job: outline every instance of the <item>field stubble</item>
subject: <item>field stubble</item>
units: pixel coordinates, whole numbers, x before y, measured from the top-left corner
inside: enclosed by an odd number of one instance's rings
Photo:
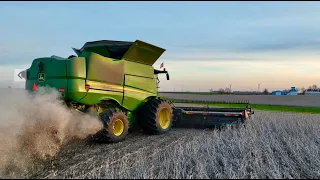
[[[14,144],[0,147],[0,152],[6,154],[9,159],[1,159],[1,172],[8,172],[7,166],[13,164],[25,171],[10,172],[11,177],[38,178],[153,178],[161,179],[166,178],[303,178],[320,178],[320,115],[257,111],[252,121],[248,121],[245,127],[234,128],[230,127],[222,130],[173,129],[167,134],[151,136],[140,133],[131,133],[124,142],[112,144],[100,144],[82,139],[93,132],[83,129],[82,133],[78,134],[74,131],[79,125],[76,120],[80,120],[81,124],[90,121],[89,117],[81,119],[56,106],[51,98],[45,98],[47,103],[41,104],[39,99],[29,106],[21,107],[21,103],[16,103],[15,99],[24,99],[23,103],[28,104],[29,99],[15,96],[13,99],[8,96],[6,100],[14,106],[9,107],[2,103],[2,111],[7,114],[1,117],[1,129],[6,122],[18,120],[25,120],[31,123],[22,123],[17,129],[7,128],[8,134],[2,131],[1,139],[6,142],[17,142],[16,134],[24,134],[25,127],[29,127],[32,122],[56,122],[61,125],[55,127],[61,135],[61,140],[70,142],[53,150],[55,157],[51,160],[37,163],[34,168],[27,168],[33,161],[25,158],[23,153],[12,154],[19,144]],[[41,139],[32,143],[39,154],[43,153],[40,148],[47,139]],[[38,114],[33,110],[35,108],[43,109],[42,113]],[[72,136],[79,140],[69,140]],[[8,178],[8,173],[0,175]],[[49,109],[43,105],[51,105]],[[29,137],[28,141],[36,140]],[[55,107],[55,114],[51,111]],[[23,117],[26,113],[29,117]],[[37,137],[43,133],[40,131]],[[19,107],[23,110],[18,109],[13,107]],[[59,123],[66,121],[70,123]]]
[[[249,101],[251,105],[252,104],[272,105],[291,106],[317,107],[320,107],[320,95],[300,95],[296,96],[286,95],[281,96],[267,95],[208,95],[190,94],[168,93],[159,93],[159,95],[167,98],[174,99],[195,100],[217,101]]]
[[[160,179],[165,178],[320,178],[320,137],[320,128],[319,115],[257,111],[253,121],[248,122],[245,127],[235,128],[227,128],[223,130],[208,130],[174,129],[169,133],[157,136],[149,136],[137,133],[130,135],[125,141],[115,144],[93,144],[89,142],[75,142],[65,147],[54,161],[38,174],[32,177],[43,178],[154,178]]]

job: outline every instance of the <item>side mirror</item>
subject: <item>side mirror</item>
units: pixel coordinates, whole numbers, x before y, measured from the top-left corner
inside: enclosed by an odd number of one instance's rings
[[[18,74],[18,76],[21,80],[22,79],[26,79],[26,70],[22,71]]]
[[[169,79],[169,75],[170,74],[166,73],[166,77],[168,81],[170,78]]]

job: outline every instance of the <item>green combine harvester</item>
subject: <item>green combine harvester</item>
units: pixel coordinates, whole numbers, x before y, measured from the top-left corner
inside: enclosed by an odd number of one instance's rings
[[[242,122],[250,118],[252,111],[248,104],[246,108],[234,109],[236,108],[205,108],[183,107],[176,107],[171,103],[163,99],[158,96],[158,74],[165,74],[168,81],[169,77],[168,71],[154,69],[153,65],[164,52],[166,50],[139,40],[134,42],[103,40],[85,43],[81,49],[72,48],[77,55],[72,55],[67,58],[63,58],[56,56],[38,58],[33,60],[31,67],[20,74],[26,81],[25,88],[30,91],[37,91],[39,87],[48,86],[55,88],[60,92],[61,96],[68,107],[79,112],[98,116],[103,123],[105,128],[100,132],[96,136],[105,140],[116,142],[122,141],[126,136],[130,130],[134,130],[141,129],[150,134],[161,134],[167,132],[173,127],[198,127],[205,128],[218,125],[223,125],[241,121]]]

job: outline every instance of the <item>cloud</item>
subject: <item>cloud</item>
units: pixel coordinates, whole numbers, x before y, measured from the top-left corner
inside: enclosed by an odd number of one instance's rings
[[[294,63],[306,60],[310,62],[317,62],[320,56],[320,51],[311,48],[309,49],[286,49],[275,51],[244,51],[240,52],[236,51],[216,52],[202,50],[197,52],[197,50],[184,52],[182,53],[178,51],[165,54],[161,57],[159,59],[157,62],[158,63],[164,62],[165,63],[173,61],[182,62],[190,61],[191,62],[235,62],[241,62],[245,63],[252,62],[265,62],[268,64],[280,61],[290,63]]]
[[[237,51],[252,52],[263,52],[274,51],[293,50],[291,51],[300,50],[310,50],[319,51],[320,47],[320,40],[315,39],[313,40],[303,40],[301,41],[297,40],[293,40],[285,42],[281,41],[273,43],[260,43],[250,44],[247,46],[237,48]]]
[[[257,77],[276,83],[279,75],[289,82],[291,76],[303,75],[313,81],[317,78],[317,71],[315,67],[319,67],[318,60],[320,56],[320,25],[314,22],[320,21],[319,4],[311,2],[296,3],[278,2],[267,2],[257,3],[251,2],[239,3],[233,2],[187,3],[183,5],[179,3],[152,3],[142,6],[131,3],[125,3],[121,5],[117,3],[78,3],[64,2],[62,3],[0,3],[0,22],[7,24],[0,29],[0,33],[4,34],[0,48],[0,80],[9,80],[11,72],[4,71],[3,68],[13,69],[29,67],[33,59],[40,57],[47,57],[53,55],[64,57],[74,54],[71,47],[80,47],[87,41],[103,39],[130,40],[140,39],[166,49],[166,51],[154,66],[158,68],[162,61],[171,73],[173,81],[164,81],[168,87],[181,83],[187,84],[191,81],[198,86],[211,86],[210,84],[221,86],[227,81],[242,81],[241,78],[249,78],[248,83],[255,83]],[[116,12],[119,6],[125,11],[116,17],[110,18]],[[94,14],[87,15],[81,12],[95,10]],[[90,22],[87,26],[76,26],[82,22]],[[106,17],[106,23],[100,23],[101,17]],[[128,21],[128,17],[137,21]]]
[[[275,35],[274,37],[270,37],[270,39],[264,39],[261,37],[254,40],[246,40],[248,41],[241,40],[242,38],[235,39],[235,42],[227,41],[223,43],[215,42],[204,42],[200,44],[196,43],[190,44],[191,43],[170,46],[174,50],[184,52],[197,52],[195,51],[201,52],[205,51],[220,52],[239,52],[237,53],[246,52],[244,53],[251,52],[263,52],[272,51],[295,50],[318,50],[320,47],[320,40],[318,36],[311,37],[305,36],[306,39],[298,38],[294,36],[292,37],[282,37]]]

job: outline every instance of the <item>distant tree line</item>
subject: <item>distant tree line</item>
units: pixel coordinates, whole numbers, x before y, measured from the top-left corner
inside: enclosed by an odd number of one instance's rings
[[[219,88],[218,91],[215,91],[219,94],[244,94],[242,93],[236,92],[232,92],[230,88],[226,87],[227,88]],[[250,92],[246,92],[246,94],[270,94],[270,93],[266,87],[262,92],[253,92],[255,91]],[[210,89],[210,92],[213,92],[213,89]]]
[[[320,88],[315,84],[311,86],[309,86],[306,90],[305,88],[301,88],[300,90],[302,94],[305,94],[306,91],[320,91]]]
[[[320,93],[320,88],[316,85],[315,84],[310,86],[306,89],[303,87],[299,88],[295,88],[299,95],[300,94],[305,94],[306,91],[319,91]],[[236,94],[238,93],[233,93],[230,88],[226,87],[228,88],[219,88],[217,92],[217,93],[222,94]],[[266,88],[261,92],[253,92],[251,93],[250,91],[250,94],[263,94],[268,95],[266,94],[271,94],[271,92]],[[286,89],[283,91],[290,91],[290,89]],[[214,89],[210,89],[210,92],[214,91],[212,90]]]

